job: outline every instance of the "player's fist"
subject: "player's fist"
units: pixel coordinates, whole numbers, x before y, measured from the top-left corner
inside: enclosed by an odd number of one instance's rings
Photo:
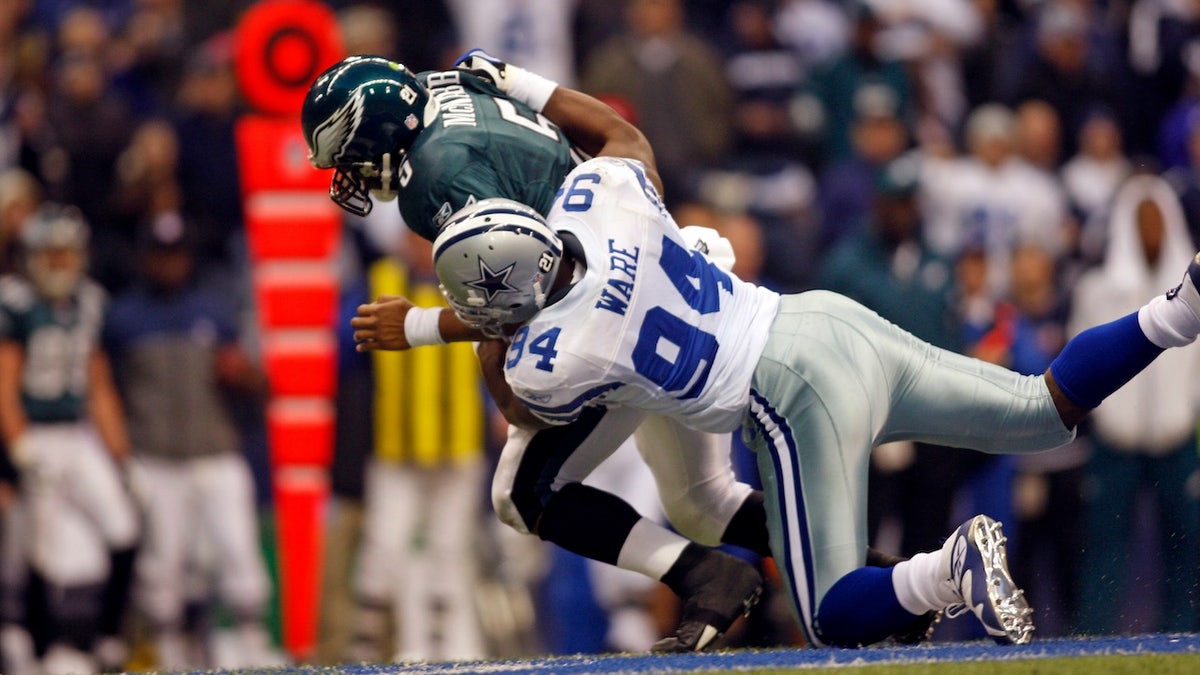
[[[358,306],[355,317],[350,320],[357,351],[364,352],[380,349],[387,350],[404,350],[412,348],[405,331],[405,317],[414,306],[407,298],[400,296],[382,296],[374,302]]]
[[[470,50],[457,59],[454,64],[456,68],[466,71],[490,81],[503,92],[508,92],[508,66],[505,62],[490,55],[481,49],[475,48]]]

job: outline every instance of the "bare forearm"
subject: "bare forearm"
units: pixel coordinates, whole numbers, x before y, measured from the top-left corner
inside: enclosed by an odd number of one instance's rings
[[[496,404],[509,423],[520,427],[534,429],[548,428],[550,425],[533,414],[513,393],[504,376],[504,358],[507,346],[501,341],[489,340],[480,343],[477,349],[485,384]]]
[[[564,131],[574,144],[590,155],[622,157],[639,160],[645,165],[650,178],[661,193],[662,187],[651,146],[640,130],[625,120],[611,107],[598,99],[579,91],[559,86],[544,107],[543,113]]]
[[[114,457],[122,460],[130,454],[130,443],[125,424],[123,407],[112,379],[111,371],[107,359],[102,354],[96,354],[92,360],[90,376],[90,388],[88,406],[91,419],[104,443]]]
[[[476,342],[487,339],[482,332],[463,323],[453,310],[443,308],[438,318],[438,326],[442,339],[446,342]]]
[[[2,342],[0,346],[0,437],[10,449],[25,430],[27,421],[22,405],[20,391],[20,379],[23,366],[23,349],[16,342]]]

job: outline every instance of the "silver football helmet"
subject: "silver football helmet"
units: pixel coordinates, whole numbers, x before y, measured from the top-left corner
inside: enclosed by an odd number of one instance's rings
[[[561,240],[533,208],[508,199],[494,198],[481,201],[463,208],[452,217],[435,240],[433,253],[435,269],[444,295],[460,319],[490,337],[503,337],[506,333],[505,327],[522,324],[532,318],[545,304],[561,262],[563,249]]]
[[[21,228],[22,259],[25,273],[39,293],[48,300],[57,301],[67,299],[73,294],[86,273],[88,257],[89,228],[80,210],[76,207],[47,202],[25,220]]]

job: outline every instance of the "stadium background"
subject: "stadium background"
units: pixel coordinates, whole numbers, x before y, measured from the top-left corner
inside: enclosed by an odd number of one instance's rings
[[[250,342],[269,378],[271,394],[260,410],[242,410],[245,449],[256,471],[264,544],[276,581],[274,629],[286,652],[299,661],[320,659],[321,625],[336,609],[320,591],[329,554],[325,533],[340,502],[362,495],[361,470],[372,441],[382,417],[339,407],[339,395],[355,385],[365,359],[347,348],[345,320],[366,279],[347,275],[346,257],[373,263],[381,251],[367,224],[348,221],[327,198],[328,175],[309,168],[296,117],[300,101],[313,77],[327,65],[373,41],[415,71],[448,67],[466,46],[459,34],[471,27],[456,10],[485,12],[495,3],[404,1],[384,3],[116,1],[5,2],[6,72],[1,162],[30,169],[54,196],[80,204],[97,230],[92,272],[111,289],[129,282],[122,264],[135,223],[156,207],[113,213],[107,196],[121,188],[119,160],[139,122],[154,119],[183,120],[178,97],[190,79],[234,73],[241,97],[214,128],[180,127],[182,212],[201,227],[200,249],[245,304]],[[1020,152],[1057,172],[1082,149],[1082,125],[1096,115],[1117,121],[1130,169],[1170,176],[1186,209],[1199,194],[1188,146],[1194,114],[1194,37],[1200,33],[1200,17],[1183,3],[1066,0],[974,2],[983,24],[935,22],[939,2],[843,2],[687,0],[685,29],[717,57],[720,67],[688,82],[693,90],[722,86],[728,100],[699,122],[694,138],[667,137],[661,147],[669,197],[697,219],[732,213],[759,218],[756,226],[723,219],[723,232],[749,232],[759,256],[752,274],[782,291],[813,287],[820,258],[842,236],[820,217],[822,179],[839,158],[852,155],[848,130],[872,99],[851,94],[844,108],[815,109],[812,72],[852,49],[852,35],[865,13],[892,24],[895,76],[919,78],[892,91],[899,100],[874,101],[908,128],[905,148],[959,150],[968,113],[994,101],[1013,106],[1046,99],[1058,115],[1058,134],[1034,140]],[[65,20],[79,7],[97,10],[105,27],[94,48],[104,55],[106,97],[120,102],[121,116],[91,118],[114,126],[92,129],[91,144],[110,148],[91,155],[69,145],[67,129],[40,134],[20,116],[28,94],[41,93],[52,102]],[[565,583],[558,599],[538,604],[531,635],[510,637],[519,653],[580,652],[603,646],[602,618],[585,585]],[[569,1],[566,48],[557,59],[527,65],[576,86],[607,39],[629,32],[620,2]],[[1134,583],[1117,611],[1124,631],[1152,628],[1162,589]],[[1048,34],[1086,43],[1083,69],[1074,75],[1042,66],[1038,42]],[[481,405],[468,401],[451,410],[438,406],[410,409],[414,419],[435,419],[464,434],[484,433],[484,417],[462,420],[459,411]],[[684,115],[690,99],[667,113],[639,110],[628,97],[593,88],[652,131]],[[759,8],[776,22],[774,42],[752,43],[737,31],[745,7]],[[1141,520],[1137,562],[1144,578],[1156,574],[1152,523]],[[377,406],[402,395],[396,382],[371,381]],[[565,578],[581,563],[552,552],[550,565]],[[77,172],[55,173],[56,153],[75,154]],[[521,64],[520,41],[487,46]],[[525,8],[526,31],[539,21],[537,2],[507,2]],[[1079,269],[1095,263],[1082,248],[1062,255]],[[786,643],[794,637],[778,626],[760,631]],[[1072,204],[1071,216],[1082,231],[1085,204]],[[1069,631],[1069,618],[1051,615],[1052,630]],[[1193,208],[1186,212],[1194,238],[1200,220]],[[573,612],[561,610],[568,596],[582,601]],[[1014,467],[991,467],[1008,482]],[[940,77],[958,81],[942,89]],[[1143,39],[1150,25],[1157,39]]]

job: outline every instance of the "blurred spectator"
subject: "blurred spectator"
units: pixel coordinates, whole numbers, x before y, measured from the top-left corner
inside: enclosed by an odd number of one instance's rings
[[[851,40],[851,22],[843,3],[826,0],[780,0],[777,7],[774,24],[780,41],[795,53],[802,66],[808,70],[830,61],[842,55],[849,47]]]
[[[482,48],[490,54],[507,62],[511,62],[568,87],[575,87],[576,79],[573,36],[573,24],[577,0],[446,0],[458,32],[458,40],[462,53],[472,48]]]
[[[1197,613],[1197,538],[1200,534],[1200,499],[1193,487],[1200,478],[1200,459],[1196,451],[1197,408],[1192,386],[1200,370],[1200,355],[1187,350],[1163,354],[1134,381],[1114,394],[1092,413],[1094,452],[1086,470],[1084,543],[1076,630],[1090,635],[1126,630],[1119,620],[1123,613],[1112,609],[1122,606],[1134,550],[1137,496],[1141,490],[1151,490],[1156,498],[1154,554],[1160,559],[1162,573],[1156,579],[1162,610],[1153,620],[1150,631],[1183,632],[1195,630]],[[1137,310],[1145,296],[1178,285],[1179,270],[1197,250],[1189,236],[1178,201],[1170,187],[1157,176],[1141,175],[1130,178],[1117,193],[1111,213],[1107,251],[1102,265],[1083,276],[1075,287],[1069,327],[1072,331]]]
[[[739,0],[730,4],[728,16],[734,38],[726,59],[726,76],[736,95],[733,111],[734,141],[731,153],[741,158],[762,156],[773,157],[799,155],[806,150],[789,114],[789,106],[797,84],[802,80],[805,70],[800,58],[777,39],[773,22],[772,3],[765,0]]]
[[[1125,154],[1121,130],[1112,114],[1104,109],[1095,109],[1089,115],[1079,132],[1078,153],[1067,160],[1060,172],[1070,207],[1077,220],[1085,226],[1092,217],[1101,215],[1107,208],[1118,187],[1132,173],[1132,165]],[[1096,258],[1100,257],[1101,251],[1095,250]],[[1086,258],[1089,251],[1083,251]]]
[[[910,136],[906,125],[899,115],[899,103],[892,90],[885,87],[864,87],[856,94],[854,102],[855,119],[852,131],[854,154],[828,166],[822,174],[817,193],[821,225],[820,248],[826,251],[845,237],[861,230],[871,214],[871,203],[885,167],[908,148]]]
[[[235,122],[242,109],[232,64],[233,35],[227,32],[215,35],[204,42],[189,56],[180,85],[174,121],[179,145],[178,178],[182,195],[182,215],[196,228],[194,244],[202,276],[207,270],[240,273],[239,266],[244,264],[242,235],[243,227],[238,152],[234,135]]]
[[[1129,100],[1137,102],[1136,113],[1145,121],[1128,129],[1136,135],[1131,145],[1138,153],[1158,150],[1166,168],[1172,168],[1186,160],[1186,129],[1191,123],[1183,119],[1196,102],[1197,90],[1197,75],[1200,71],[1197,49],[1200,43],[1200,6],[1193,2],[1169,0],[1133,0],[1129,5],[1127,21],[1121,26],[1127,33],[1127,61],[1132,70],[1133,80],[1121,91]]]
[[[772,288],[800,290],[810,288],[820,254],[818,243],[819,230],[814,206],[815,180],[807,167],[795,161],[749,163],[745,166],[732,166],[728,169],[706,171],[701,177],[698,192],[703,198],[703,203],[726,215],[736,214],[750,218],[760,226],[764,255],[760,281]]]
[[[869,226],[836,247],[824,260],[820,276],[820,287],[839,292],[859,301],[926,341],[946,349],[957,351],[961,348],[950,301],[952,276],[950,262],[927,247],[921,234],[923,221],[917,198],[920,170],[918,157],[909,154],[882,167],[873,186]]]
[[[128,144],[136,123],[127,102],[112,88],[106,63],[109,34],[103,15],[97,10],[81,6],[66,14],[58,33],[53,84],[46,103],[46,113],[53,145],[64,159],[65,170],[44,177],[49,180],[48,193],[51,198],[78,206],[92,227],[93,276],[105,286],[120,284],[133,235],[131,230],[121,228],[113,222],[110,198],[114,191],[116,159]]]
[[[21,140],[15,117],[15,106],[19,90],[17,79],[17,71],[20,59],[21,39],[20,24],[28,7],[26,2],[0,2],[0,171],[18,165]]]
[[[145,477],[145,545],[138,559],[137,594],[140,607],[149,619],[159,668],[169,670],[214,666],[231,668],[276,665],[278,661],[263,623],[271,588],[259,544],[254,482],[240,448],[240,438],[228,408],[234,401],[261,400],[266,379],[239,346],[236,302],[196,282],[190,230],[177,213],[168,211],[143,222],[137,254],[141,274],[138,284],[115,298],[105,337],[117,368],[135,453]],[[190,663],[184,626],[188,574],[213,579],[224,606],[235,620],[237,644],[228,663]],[[191,570],[198,538],[212,548],[211,569]],[[243,398],[230,400],[228,392],[238,392]]]
[[[178,183],[179,141],[174,128],[162,119],[151,119],[141,124],[136,128],[128,146],[118,158],[116,170],[118,184],[113,200],[114,219],[141,221],[160,214],[178,211],[182,201],[181,189]]]
[[[1063,447],[1049,452],[1014,457],[1016,471],[1012,492],[1014,523],[1010,562],[1015,578],[1025,579],[1025,589],[1039,617],[1038,630],[1043,636],[1068,635],[1077,596],[1082,525],[1081,495],[1083,467],[1090,446],[1084,436]],[[1039,246],[1018,246],[1012,261],[1012,289],[1003,320],[991,328],[988,359],[1024,374],[1042,375],[1066,341],[1067,297],[1059,290],[1056,260]]]
[[[1075,141],[1088,112],[1099,104],[1123,111],[1124,98],[1118,95],[1126,70],[1115,58],[1114,36],[1104,29],[1100,12],[1093,5],[1073,0],[1048,0],[1039,7],[1034,26],[1034,50],[1027,62],[1021,63],[1011,92],[1001,92],[1002,100],[1013,107],[1031,99],[1045,101],[1057,111],[1063,128],[1062,156],[1073,156],[1077,150]]]
[[[1187,161],[1167,170],[1164,176],[1175,191],[1182,206],[1190,235],[1193,241],[1200,241],[1200,123],[1195,123],[1190,126],[1187,136]],[[1200,122],[1199,116],[1196,122]]]
[[[129,653],[122,636],[139,526],[132,501],[119,474],[131,451],[122,411],[107,357],[99,342],[107,307],[105,291],[85,276],[87,226],[79,210],[46,203],[22,226],[22,273],[0,278],[0,433],[21,475],[30,518],[29,539],[25,544],[35,588],[45,588],[44,669],[46,673],[121,669]]]
[[[396,60],[399,44],[397,25],[394,14],[390,10],[375,4],[354,3],[338,11],[337,16],[344,47],[347,54],[365,54],[381,56]]]
[[[56,24],[55,43],[55,51],[60,54],[78,53],[98,59],[107,69],[111,36],[110,19],[101,8],[82,3],[72,3],[70,7],[66,9]]]
[[[980,8],[975,3],[958,0],[872,0],[885,29],[879,36],[878,47],[882,55],[909,63],[917,90],[922,124],[936,125],[948,130],[957,129],[968,111],[968,103],[963,76],[962,51],[978,43],[983,34],[983,20]]]
[[[0,172],[0,274],[14,273],[18,271],[18,258],[21,229],[27,218],[34,213],[42,199],[41,187],[32,175],[19,168],[15,168]]]
[[[366,467],[363,533],[357,555],[354,588],[359,607],[354,658],[376,661],[382,658],[396,661],[467,660],[485,657],[485,645],[473,598],[479,558],[474,546],[479,534],[485,491],[482,386],[471,344],[462,343],[439,348],[373,354],[375,381],[375,455]],[[401,265],[385,257],[370,268],[371,296],[404,295],[422,307],[443,303],[432,269],[431,243],[406,230]],[[385,628],[394,625],[394,639],[389,640]],[[381,651],[390,642],[391,652]]]
[[[860,302],[901,327],[938,346],[956,351],[962,349],[951,296],[953,278],[950,262],[929,249],[921,237],[922,220],[917,201],[919,173],[915,155],[888,163],[879,173],[875,184],[869,221],[863,229],[843,239],[823,260],[817,286],[844,294]],[[897,553],[910,555],[937,545],[951,519],[951,505],[957,488],[977,454],[917,443],[892,445],[874,453],[871,468],[869,518],[874,546],[884,546],[875,540],[887,515],[893,514],[902,530]]]
[[[1015,111],[1016,123],[1016,144],[1017,154],[1038,169],[1056,175],[1062,160],[1063,142],[1063,128],[1057,112],[1052,106],[1041,100],[1028,100],[1021,103]]]
[[[822,136],[824,143],[824,156],[827,161],[838,161],[851,155],[853,150],[851,129],[857,112],[855,104],[861,90],[868,87],[888,89],[896,102],[897,116],[909,123],[917,116],[914,85],[903,62],[886,56],[879,51],[879,38],[884,26],[872,5],[864,0],[852,2],[853,29],[850,50],[813,71],[793,105],[793,114],[796,125],[807,133]]]
[[[94,265],[110,292],[117,293],[128,287],[139,274],[135,249],[138,225],[160,214],[177,212],[181,206],[182,194],[178,179],[179,141],[173,128],[166,120],[152,119],[137,125],[128,144],[116,159],[113,192],[109,199],[109,235],[106,247],[94,249]]]
[[[132,3],[129,14],[125,16],[108,49],[108,60],[114,83],[125,95],[134,111],[141,116],[163,114],[173,102],[187,52],[191,45],[185,21],[184,0],[139,0]]]
[[[365,267],[381,256],[363,235],[370,221],[383,220],[385,231],[392,233],[402,228],[397,209],[374,209],[364,221],[365,228],[353,227],[349,221],[342,230],[341,254],[339,258],[340,295],[337,322],[337,384],[334,396],[335,430],[332,462],[329,468],[331,494],[325,526],[317,652],[314,660],[318,663],[339,664],[349,659],[357,608],[353,588],[352,571],[362,532],[365,468],[374,448],[374,380],[371,358],[356,351],[350,321],[359,305],[370,301]]]
[[[1017,12],[1005,9],[1013,4],[1010,0],[972,0],[981,21],[981,35],[973,44],[964,46],[961,52],[961,65],[963,72],[964,90],[969,110],[985,103],[997,100],[999,92],[1003,91],[1007,83],[1006,78],[1012,78],[1014,54],[1019,53],[1019,17],[1013,15]]]
[[[926,239],[933,250],[948,256],[956,256],[968,244],[981,246],[988,257],[989,289],[996,298],[1004,297],[1008,291],[1011,253],[1018,244],[1035,243],[1056,256],[1062,255],[1071,239],[1065,197],[1054,176],[1031,165],[1015,154],[1016,122],[1012,111],[1000,104],[988,104],[973,111],[967,121],[965,133],[969,155],[953,159],[942,159],[926,153],[921,184],[927,219]]]
[[[591,94],[618,94],[633,103],[641,128],[654,148],[667,204],[688,199],[692,192],[690,185],[697,172],[722,160],[732,140],[731,108],[733,93],[725,78],[722,62],[715,50],[685,27],[683,0],[625,0],[625,30],[586,56],[580,87]]]

